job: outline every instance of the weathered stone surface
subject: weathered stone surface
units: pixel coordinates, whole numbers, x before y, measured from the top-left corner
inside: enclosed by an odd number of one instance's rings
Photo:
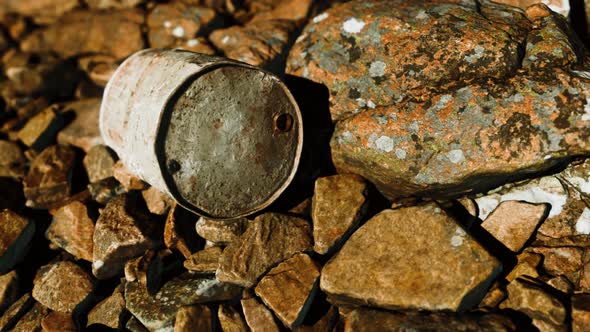
[[[35,22],[39,24],[45,24],[53,22],[65,13],[75,8],[79,4],[77,0],[5,0],[0,5],[0,13],[9,12],[17,13],[21,15],[28,16],[34,19]]]
[[[126,192],[124,187],[113,177],[99,181],[99,182],[88,184],[88,190],[92,199],[99,203],[103,204],[107,204],[111,199]]]
[[[572,328],[572,332],[579,332],[588,331],[590,328],[590,294],[576,294],[572,296],[571,301]]]
[[[41,330],[42,320],[49,314],[50,310],[41,304],[37,302],[33,306],[30,310],[21,317],[18,322],[14,327],[14,331],[37,331]]]
[[[515,252],[519,252],[531,237],[539,224],[543,221],[550,207],[548,204],[534,204],[517,201],[504,201],[482,222],[481,226],[508,248]]]
[[[247,228],[250,221],[245,218],[240,218],[232,220],[212,220],[201,217],[196,224],[196,230],[197,234],[208,241],[220,244],[227,244],[238,238]]]
[[[163,259],[167,254],[164,252],[157,252],[154,250],[148,250],[141,256],[127,261],[124,269],[125,279],[129,282],[137,281],[144,287],[145,287],[150,294],[155,293],[162,283],[162,276],[164,272],[164,264]]]
[[[50,242],[78,258],[92,262],[93,248],[94,223],[88,213],[88,208],[81,202],[75,201],[58,209],[53,216],[53,220],[51,224],[47,229],[45,236]]]
[[[0,140],[0,154],[2,157],[0,160],[0,177],[7,177],[22,178],[25,174],[25,166],[26,160],[22,151],[20,147],[16,143],[8,141]]]
[[[146,203],[148,210],[152,213],[158,215],[163,215],[168,211],[170,207],[173,203],[173,199],[166,194],[161,192],[157,188],[151,187],[142,191],[142,195]]]
[[[337,243],[354,230],[364,215],[368,204],[367,197],[368,191],[368,187],[366,183],[362,178],[352,175],[335,175],[316,179],[312,208],[312,212],[314,243],[314,251],[324,255]]]
[[[60,131],[57,137],[58,142],[62,144],[69,144],[80,148],[87,152],[94,146],[99,144],[103,144],[102,138],[100,134],[98,123],[101,99],[95,98],[89,98],[67,103],[64,104],[63,112],[73,112],[75,116],[74,120],[67,125],[64,129]]]
[[[35,224],[32,222],[10,210],[2,210],[0,213],[0,274],[4,274],[9,271],[24,258],[28,251],[30,242],[32,240],[35,230]]]
[[[209,37],[210,40],[215,47],[223,52],[226,57],[253,65],[269,69],[275,68],[284,56],[289,40],[291,33],[296,29],[296,25],[293,21],[287,20],[264,20],[250,23],[244,26],[234,26],[224,29],[220,29],[213,31]]]
[[[149,249],[158,246],[158,225],[148,217],[146,213],[136,206],[137,197],[129,195],[120,195],[109,202],[100,215],[96,223],[93,239],[93,274],[100,279],[106,279],[114,276],[122,272],[125,262],[130,259],[139,256]]]
[[[500,308],[507,308],[523,312],[532,319],[533,325],[541,331],[567,331],[567,326],[565,325],[566,315],[566,310],[563,304],[555,298],[548,294],[543,287],[543,284],[535,279],[527,277],[522,277],[513,281],[507,286],[508,294],[508,299],[500,304]]]
[[[292,329],[295,332],[313,332],[332,331],[332,330],[338,321],[339,316],[338,309],[334,306],[330,306],[328,310],[318,319],[314,319],[308,322],[307,317],[303,324],[299,326]],[[319,313],[312,311],[315,309],[311,308],[308,316],[312,314],[316,315]]]
[[[205,305],[192,305],[190,306],[185,306],[180,308],[177,313],[174,325],[174,332],[209,331],[213,331],[213,317],[211,309]]]
[[[411,308],[429,310],[464,310],[478,304],[490,285],[501,269],[501,264],[473,239],[449,216],[434,204],[383,211],[371,219],[356,231],[337,254],[323,267],[320,284],[322,290],[338,301],[392,309],[401,308]]]
[[[533,203],[547,203],[552,205],[547,218],[537,231],[535,245],[554,246],[585,246],[590,245],[590,210],[585,203],[590,192],[590,160],[572,164],[563,171],[559,173],[504,187],[496,192],[481,197],[476,199],[479,209],[480,216],[483,220],[501,202],[509,200],[518,200]]]
[[[98,54],[100,55],[93,55],[83,56],[78,59],[79,66],[85,71],[89,79],[95,84],[100,87],[105,87],[108,81],[111,77],[118,66],[114,57],[107,55]]]
[[[39,113],[28,121],[23,128],[19,131],[18,136],[21,141],[28,146],[37,150],[42,150],[51,144],[55,139],[55,137],[64,124],[64,120],[58,107],[52,106]]]
[[[131,8],[139,5],[145,2],[145,0],[85,0],[86,4],[93,9],[100,9],[121,8]]]
[[[224,251],[215,277],[221,281],[234,283],[246,287],[252,287],[265,272],[271,267],[296,253],[310,250],[312,245],[310,225],[303,219],[275,213],[267,213],[259,216],[251,222],[247,230],[240,237],[229,244]]]
[[[134,332],[147,332],[149,331],[136,317],[132,316],[128,321],[125,326],[129,331]]]
[[[442,332],[463,331],[516,331],[516,327],[509,318],[495,314],[470,314],[458,315],[450,313],[423,313],[413,312],[403,313],[389,312],[366,309],[356,309],[349,314],[346,319],[346,323],[344,331],[348,332],[389,331],[438,331]]]
[[[0,276],[0,313],[5,311],[4,310],[8,307],[14,303],[18,299],[19,285],[19,281],[17,272],[13,270],[5,274]]]
[[[60,145],[55,145],[47,148],[37,155],[33,161],[27,175],[23,180],[24,192],[27,202],[27,206],[34,208],[46,208],[59,207],[70,195],[71,189],[70,182],[71,174],[75,160],[75,152],[71,147]]]
[[[507,295],[506,291],[499,282],[496,282],[491,288],[486,295],[481,301],[478,307],[489,310],[493,310],[498,307],[501,302],[506,299]]]
[[[196,252],[184,261],[184,267],[188,270],[194,273],[207,274],[214,274],[218,268],[220,259],[223,252],[222,248],[217,246],[213,246]]]
[[[247,332],[248,328],[246,322],[240,313],[233,307],[228,304],[220,304],[218,311],[218,317],[221,329],[225,332]]]
[[[297,23],[301,23],[305,21],[312,6],[313,2],[312,0],[280,0],[278,1],[247,1],[251,5],[249,9],[256,11],[250,21],[251,22],[279,19],[291,20]],[[261,6],[267,5],[271,8],[264,8],[267,10],[257,10],[254,8],[256,5]]]
[[[581,248],[575,247],[556,247],[552,248],[544,247],[532,247],[526,250],[543,255],[542,267],[544,272],[552,276],[565,275],[576,287],[579,283],[580,273],[584,266],[584,252]]]
[[[523,252],[517,256],[517,263],[515,267],[510,272],[506,277],[507,281],[511,281],[523,275],[528,276],[535,278],[539,277],[538,269],[543,259],[543,255],[527,252]]]
[[[564,16],[564,17],[568,17],[570,10],[570,0],[547,0],[543,1],[539,0],[493,0],[497,3],[502,3],[508,5],[518,7],[525,10],[530,6],[535,4],[542,3],[548,6],[552,10]]]
[[[215,55],[218,53],[215,49],[209,41],[209,40],[203,37],[197,37],[188,40],[176,46],[177,48],[194,52],[199,53],[211,55]]]
[[[35,303],[35,300],[31,297],[30,293],[25,293],[22,297],[15,302],[4,312],[0,318],[0,330],[5,331],[12,327],[18,320],[21,316],[25,314],[28,309]]]
[[[70,13],[54,24],[42,29],[36,30],[21,42],[22,51],[33,52],[46,51],[50,50],[65,58],[81,54],[96,53],[105,53],[118,58],[123,58],[143,48],[144,44],[141,33],[141,25],[144,20],[143,13],[138,10],[123,10],[119,11],[94,12],[90,11],[76,11]]]
[[[148,185],[128,170],[126,166],[120,160],[115,163],[113,167],[113,173],[114,177],[118,180],[127,191],[134,190],[140,190],[147,189]]]
[[[90,182],[93,183],[113,176],[113,167],[116,162],[116,156],[112,150],[106,146],[102,145],[96,145],[89,150],[83,159],[83,163],[87,173]]]
[[[274,268],[269,271],[260,281],[255,289],[256,293],[269,308],[273,310],[277,317],[287,326],[292,328],[301,324],[313,300],[317,286],[317,282],[320,275],[320,266],[315,262],[306,254],[300,253],[284,261]]]
[[[80,267],[72,262],[64,261],[59,262],[46,265],[39,269],[35,278],[32,296],[39,302],[52,310],[67,313],[71,312],[93,291],[93,278]]]
[[[187,260],[198,247],[198,240],[194,233],[195,221],[197,216],[175,203],[173,203],[165,222],[164,233],[164,244],[170,249],[178,250]]]
[[[44,317],[41,322],[41,327],[44,332],[76,332],[77,330],[71,314],[67,313],[62,313],[54,311]]]
[[[246,322],[251,331],[258,331],[279,332],[280,330],[279,326],[275,320],[272,312],[268,309],[260,302],[254,297],[250,297],[248,298],[243,298],[241,301],[243,311]]]
[[[546,281],[547,285],[548,285],[557,290],[565,294],[571,295],[573,292],[573,286],[571,282],[565,276],[561,275],[560,276],[552,277],[547,279]]]
[[[94,324],[98,324],[115,329],[123,328],[124,318],[124,314],[126,310],[125,304],[124,291],[122,287],[117,287],[113,293],[113,294],[100,302],[88,313],[87,326],[90,326]]]
[[[221,282],[213,278],[207,278],[195,277],[189,273],[185,273],[169,281],[153,296],[148,294],[145,288],[137,282],[130,282],[125,285],[125,296],[127,308],[141,323],[151,330],[155,330],[169,328],[173,326],[176,313],[178,309],[184,306],[202,303],[228,300],[240,295],[241,289],[233,285]]]

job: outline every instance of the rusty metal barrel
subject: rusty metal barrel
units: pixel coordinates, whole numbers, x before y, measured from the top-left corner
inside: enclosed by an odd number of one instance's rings
[[[116,153],[129,170],[151,185],[173,197],[180,205],[202,216],[217,219],[229,219],[245,216],[261,210],[271,204],[287,187],[296,173],[302,149],[303,129],[300,111],[293,97],[281,80],[272,74],[247,64],[228,59],[179,50],[147,49],[134,54],[120,65],[106,86],[100,113],[100,129],[104,140]]]

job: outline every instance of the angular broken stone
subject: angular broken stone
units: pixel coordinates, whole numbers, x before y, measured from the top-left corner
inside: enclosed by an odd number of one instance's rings
[[[205,274],[214,274],[218,268],[220,259],[223,252],[222,248],[217,246],[213,246],[196,252],[186,259],[183,264],[186,269],[194,273]]]
[[[127,191],[134,190],[142,190],[148,188],[147,184],[140,179],[135,175],[129,171],[125,165],[120,160],[115,163],[113,167],[113,175],[122,185]]]
[[[122,287],[117,287],[111,296],[108,297],[100,302],[88,313],[87,326],[97,324],[115,329],[122,328],[124,323],[126,309],[125,305],[124,290]]]
[[[5,0],[0,6],[0,12],[12,12],[31,17],[38,24],[43,24],[52,23],[65,13],[73,9],[79,5],[78,1],[74,0]]]
[[[196,216],[176,203],[173,203],[165,222],[164,231],[164,243],[168,248],[177,250],[187,259],[191,256],[193,252],[197,250],[198,244],[198,240],[193,231]]]
[[[31,166],[26,176],[23,181],[24,193],[27,200],[27,206],[34,208],[48,208],[57,207],[70,196],[71,190],[70,180],[75,161],[75,152],[71,147],[60,145],[54,145],[45,149],[32,161]]]
[[[247,332],[248,328],[246,322],[240,313],[232,306],[228,304],[220,304],[218,310],[218,317],[219,321],[222,331],[227,332]]]
[[[190,306],[183,306],[178,310],[174,324],[174,332],[197,331],[213,331],[213,315],[211,309],[205,305],[192,305]]]
[[[96,145],[89,150],[83,159],[83,163],[87,173],[90,182],[93,183],[100,181],[113,176],[113,167],[116,162],[116,156],[112,150],[106,146],[102,145]]]
[[[305,21],[312,6],[313,2],[312,0],[281,0],[277,1],[269,1],[264,4],[269,5],[273,7],[266,10],[257,11],[249,21],[252,22],[279,19],[284,19],[293,21],[297,23],[301,23]],[[250,1],[251,7],[257,5],[265,6],[260,2]]]
[[[543,257],[542,265],[543,271],[552,276],[565,275],[576,287],[579,283],[580,273],[584,266],[584,253],[582,249],[577,247],[532,247],[526,250],[542,255]]]
[[[572,296],[571,301],[572,330],[572,332],[579,332],[588,331],[590,328],[590,294],[584,293],[580,294],[576,294]]]
[[[246,322],[251,331],[258,331],[279,332],[280,328],[274,318],[272,312],[268,309],[254,297],[244,298],[241,301],[243,312]]]
[[[462,311],[478,304],[495,278],[501,270],[501,264],[473,239],[449,216],[433,203],[425,205],[383,211],[371,219],[356,231],[333,258],[323,267],[320,284],[323,291],[339,302],[366,305],[369,298],[370,306],[393,309],[456,310]]]
[[[48,240],[53,244],[71,254],[77,258],[86,260],[92,262],[93,250],[94,221],[90,218],[86,205],[77,201],[73,202],[58,209],[53,216],[53,220],[51,224],[47,229],[45,235]]]
[[[35,277],[32,295],[37,301],[52,310],[60,312],[69,313],[73,311],[93,290],[93,278],[79,266],[69,261],[62,261],[41,267]]]
[[[273,310],[277,317],[287,326],[291,328],[295,327],[301,324],[307,313],[315,295],[317,288],[317,282],[320,275],[320,266],[315,262],[306,254],[300,253],[284,261],[269,271],[260,281],[255,289],[256,293],[269,308]]]
[[[63,104],[63,112],[71,112],[75,115],[74,119],[59,132],[57,139],[60,144],[69,144],[78,147],[87,152],[94,146],[103,143],[98,124],[101,99],[97,98],[89,98]]]
[[[14,270],[0,276],[0,313],[5,311],[4,310],[8,307],[14,303],[18,298],[19,286],[19,281],[17,272]]]
[[[504,201],[482,222],[481,226],[509,249],[515,252],[519,252],[524,246],[526,242],[530,239],[537,227],[544,219],[550,206],[546,204],[534,204],[517,201]]]
[[[29,250],[29,246],[35,232],[35,223],[30,221],[14,212],[7,209],[0,211],[0,274],[8,273],[11,269],[23,259]]]
[[[346,318],[345,332],[392,331],[439,331],[443,332],[464,331],[516,331],[516,326],[509,318],[496,314],[467,314],[459,315],[441,312],[437,313],[401,312],[390,312],[365,309],[356,309],[349,314]]]
[[[571,282],[565,276],[561,275],[559,276],[553,277],[546,280],[546,284],[559,291],[568,295],[573,293],[573,286]]]
[[[118,59],[123,58],[143,48],[144,44],[141,32],[141,25],[145,19],[141,10],[122,10],[120,11],[74,11],[63,17],[60,21],[45,28],[35,30],[20,43],[22,49],[27,52],[52,51],[65,58],[81,54],[96,53],[105,53],[113,56]]]
[[[229,244],[224,251],[215,277],[221,281],[234,283],[246,287],[252,287],[265,272],[271,267],[296,253],[310,250],[312,245],[310,225],[305,220],[295,217],[274,213],[264,213],[251,222],[248,228],[240,237]]]
[[[8,330],[16,324],[19,318],[23,316],[35,302],[30,293],[25,293],[4,312],[0,318],[0,330],[4,331]]]
[[[198,235],[207,240],[221,245],[230,243],[239,237],[247,228],[250,221],[245,218],[241,218],[229,220],[212,220],[202,217],[196,222],[196,231]]]
[[[41,304],[37,302],[33,306],[30,310],[21,317],[18,322],[14,327],[14,331],[37,331],[41,329],[42,321],[45,317],[49,314],[50,310]]]
[[[205,277],[205,278],[193,276],[189,273],[186,273],[174,278],[163,285],[161,289],[153,296],[149,294],[145,288],[139,282],[128,282],[125,287],[125,297],[127,309],[144,325],[151,330],[171,328],[174,323],[176,313],[181,307],[194,304],[229,300],[239,295],[241,291],[240,287],[218,281],[214,278]]]
[[[0,177],[7,177],[22,178],[25,174],[25,168],[26,160],[22,151],[20,147],[16,143],[8,141],[0,140],[0,155],[2,155],[2,159],[0,159]]]
[[[536,0],[494,0],[494,2],[500,3],[517,7],[521,8],[522,10],[526,10],[529,6],[540,3],[543,3],[548,6],[551,10],[564,16],[564,17],[568,17],[570,10],[570,0],[550,0],[546,1]]]
[[[478,307],[489,310],[493,310],[498,307],[501,302],[506,299],[507,295],[505,290],[503,286],[497,281],[491,288],[486,295],[480,302]]]
[[[78,59],[79,64],[82,69],[86,72],[88,77],[96,86],[101,87],[105,87],[107,83],[111,77],[114,73],[118,66],[115,58],[111,56],[99,55],[89,55]]]
[[[59,130],[64,126],[65,122],[58,107],[53,106],[44,110],[30,119],[20,131],[19,130],[18,136],[21,141],[28,146],[39,151],[42,150],[51,144],[54,140]]]
[[[103,210],[96,223],[93,239],[93,262],[92,266],[93,274],[100,279],[107,279],[122,272],[125,262],[130,259],[142,255],[145,251],[158,245],[158,225],[136,206],[137,197],[130,195],[120,195],[110,201]]]
[[[523,252],[517,256],[517,263],[515,267],[510,272],[506,277],[507,281],[511,281],[523,275],[528,276],[535,278],[539,277],[538,269],[543,259],[542,255],[529,252]]]
[[[163,255],[153,250],[148,250],[144,255],[127,261],[124,268],[125,278],[128,282],[137,281],[147,289],[149,293],[153,293],[161,286],[162,276],[164,268]]]
[[[500,304],[500,308],[504,309],[508,308],[522,312],[532,319],[532,324],[542,331],[566,331],[567,329],[565,322],[567,316],[565,307],[559,300],[547,293],[541,282],[535,279],[527,277],[522,277],[513,281],[507,286],[508,294],[508,299]]]
[[[367,199],[368,187],[366,183],[362,178],[352,175],[335,175],[316,179],[312,208],[312,212],[314,243],[314,251],[324,255],[337,243],[353,231],[364,215],[366,211],[368,203]]]
[[[163,215],[167,212],[174,201],[166,194],[153,187],[151,187],[142,191],[142,195],[150,212],[157,215]]]
[[[85,0],[86,4],[93,9],[101,9],[122,8],[132,8],[137,6],[145,2],[145,0]]]
[[[41,327],[44,332],[75,332],[77,331],[75,323],[70,313],[62,313],[55,311],[48,313],[42,320],[41,323]]]
[[[97,202],[102,204],[106,204],[113,198],[126,192],[124,187],[113,177],[111,177],[88,185],[88,189],[89,193],[93,200]]]

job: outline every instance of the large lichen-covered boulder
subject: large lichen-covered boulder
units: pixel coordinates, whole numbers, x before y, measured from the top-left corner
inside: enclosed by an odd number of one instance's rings
[[[387,197],[414,196],[448,197],[487,189],[517,178],[548,170],[570,157],[590,153],[590,107],[587,100],[590,95],[590,72],[585,71],[582,49],[563,18],[543,5],[530,6],[525,12],[516,8],[487,2],[434,0],[417,2],[372,0],[346,2],[313,18],[289,56],[288,72],[325,84],[330,89],[331,118],[337,122],[331,145],[334,164],[341,171],[360,174],[374,183]]]

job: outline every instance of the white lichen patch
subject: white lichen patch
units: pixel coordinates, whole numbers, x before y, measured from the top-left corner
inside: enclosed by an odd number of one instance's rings
[[[447,153],[447,158],[448,156],[449,161],[455,164],[460,163],[465,161],[465,159],[463,151],[459,149],[454,149],[456,150],[452,150]]]
[[[464,238],[466,234],[464,230],[462,228],[458,227],[457,227],[454,234],[451,238],[451,244],[453,247],[457,247],[462,245],[464,241]]]
[[[342,145],[342,144],[347,143],[354,141],[354,137],[352,133],[349,131],[345,131],[336,139],[338,139],[338,143]]]
[[[448,103],[453,99],[452,95],[448,94],[443,94],[439,99],[434,105],[429,108],[429,110],[439,111],[445,108]]]
[[[577,233],[586,235],[590,234],[590,209],[586,208],[585,207],[582,213],[576,222],[575,228]]]
[[[365,107],[366,105],[366,101],[362,98],[357,98],[356,100],[357,104],[361,107]]]
[[[464,60],[470,63],[474,63],[477,60],[483,57],[485,49],[484,47],[480,45],[476,45],[473,50],[474,50],[474,53],[465,57]]]
[[[584,113],[581,118],[584,121],[590,121],[590,99],[588,98],[586,98],[586,102],[584,105]]]
[[[366,23],[362,21],[355,18],[350,18],[343,23],[342,28],[346,33],[353,34],[358,33],[362,30]]]
[[[390,152],[392,151],[394,147],[394,143],[393,139],[387,136],[380,136],[375,142],[376,148],[385,152]]]
[[[367,107],[372,108],[370,109],[374,109],[376,106],[374,102],[370,100],[368,100],[367,103]]]
[[[395,154],[398,159],[405,159],[407,154],[406,151],[400,148],[398,148],[395,150]]]
[[[370,64],[369,71],[369,75],[372,77],[377,77],[384,76],[385,74],[386,67],[386,63],[385,63],[381,61],[375,61]]]
[[[580,177],[572,177],[568,179],[569,182],[574,185],[577,189],[586,194],[590,194],[590,178],[586,180]]]
[[[185,31],[183,27],[181,26],[176,26],[172,31],[171,33],[174,37],[179,38],[181,38],[185,36]]]
[[[317,23],[316,24],[324,20],[329,17],[329,14],[325,12],[316,16],[312,19],[313,23]]]
[[[428,19],[430,17],[426,12],[425,10],[420,10],[416,16],[416,19],[425,20],[423,19]]]

